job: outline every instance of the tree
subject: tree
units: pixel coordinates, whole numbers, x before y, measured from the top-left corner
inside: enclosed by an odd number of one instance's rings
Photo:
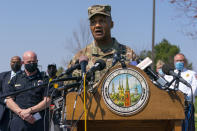
[[[65,66],[66,65],[70,62],[70,61],[74,54],[75,54],[80,50],[83,48],[92,41],[92,38],[91,33],[89,27],[87,23],[90,23],[87,21],[81,20],[79,26],[78,30],[74,30],[72,35],[70,39],[67,40],[66,44],[66,48],[67,54],[70,54],[66,56],[68,57],[63,61]]]
[[[174,55],[180,52],[179,46],[178,48],[176,45],[172,45],[165,39],[163,39],[160,43],[156,44],[154,48],[155,52],[155,56],[154,61],[155,61],[154,65],[154,69],[156,66],[156,62],[159,60],[165,61],[163,62],[169,65],[172,66],[173,66],[173,59]],[[151,51],[149,50],[143,50],[142,52],[141,50],[139,57],[141,58],[139,59],[144,59],[146,57],[150,57],[151,59]]]
[[[156,63],[159,59],[161,60],[165,63],[171,66],[175,65],[174,64],[174,59],[173,61],[175,54],[176,54],[180,52],[179,46],[178,48],[176,45],[173,45],[170,43],[165,39],[163,39],[160,43],[155,46],[155,59]]]
[[[168,40],[164,39],[159,43],[155,45],[157,46],[154,47],[155,51],[155,62],[158,62],[156,61],[161,60],[166,64],[167,64],[172,67],[174,66],[174,56],[178,53],[180,53],[180,48],[178,46],[171,44]],[[151,51],[149,50],[143,50],[142,52],[141,50],[139,57],[140,59],[144,59],[146,57],[151,57]],[[188,58],[184,58],[186,59],[186,66],[188,69],[192,69],[192,63],[189,63],[187,59]],[[155,63],[154,68],[156,67],[156,63]]]
[[[174,5],[184,16],[188,18],[189,22],[188,23],[188,27],[192,26],[191,27],[191,28],[190,32],[187,32],[185,33],[193,38],[197,38],[197,0],[170,0],[170,3]]]

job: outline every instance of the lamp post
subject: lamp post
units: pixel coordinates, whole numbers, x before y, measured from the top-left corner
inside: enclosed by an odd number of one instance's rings
[[[155,40],[155,0],[153,0],[153,11],[152,24],[152,59],[153,61],[152,68],[154,67],[155,60],[154,62],[155,54],[154,46]]]

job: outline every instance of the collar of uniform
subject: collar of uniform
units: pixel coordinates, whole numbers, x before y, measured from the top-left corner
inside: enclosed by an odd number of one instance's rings
[[[182,73],[188,70],[185,68],[180,72]],[[176,69],[173,71],[176,73],[178,73],[178,70]]]
[[[111,38],[113,39],[113,43],[109,48],[105,49],[99,48],[101,47],[96,46],[95,42],[93,40],[92,47],[91,46],[92,49],[92,55],[100,56],[104,56],[115,53],[115,49],[119,48],[118,47],[118,43],[116,39],[115,38]]]
[[[29,79],[30,80],[37,79],[35,78],[40,78],[41,76],[41,74],[39,70],[37,68],[37,72],[33,75],[29,76],[26,75],[25,71],[23,71],[23,77],[25,77]]]

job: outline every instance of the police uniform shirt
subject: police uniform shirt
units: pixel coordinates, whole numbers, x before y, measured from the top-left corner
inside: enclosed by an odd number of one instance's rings
[[[37,88],[23,92],[13,97],[13,98],[16,103],[20,108],[25,109],[36,105],[43,100],[43,97],[47,94],[45,89],[47,89],[48,88],[41,87],[37,87]],[[39,71],[34,75],[29,77],[29,75],[28,77],[24,71],[22,73],[18,74],[14,77],[12,79],[10,82],[9,87],[8,85],[9,89],[8,93],[13,92],[21,90],[35,86],[37,86],[42,83],[43,83],[44,78],[43,77]]]
[[[182,72],[181,73],[181,77],[185,80],[192,86],[193,96],[193,103],[195,103],[195,96],[197,96],[197,85],[196,72],[189,70],[185,68],[184,68]],[[179,86],[178,89],[182,92],[186,94],[188,98],[187,99],[191,101],[191,89],[185,85],[183,83],[179,82]],[[166,75],[164,77],[167,81],[171,82],[169,81],[172,81],[173,77],[174,76]],[[175,83],[175,82],[169,87],[173,89],[174,89]],[[173,71],[178,74],[178,70]]]

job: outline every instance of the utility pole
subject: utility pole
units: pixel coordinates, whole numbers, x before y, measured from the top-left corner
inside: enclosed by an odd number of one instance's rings
[[[153,0],[153,15],[152,19],[153,17],[152,22],[152,62],[153,60],[152,69],[153,69],[155,61],[154,62],[155,54],[154,46],[155,42],[155,0]]]

